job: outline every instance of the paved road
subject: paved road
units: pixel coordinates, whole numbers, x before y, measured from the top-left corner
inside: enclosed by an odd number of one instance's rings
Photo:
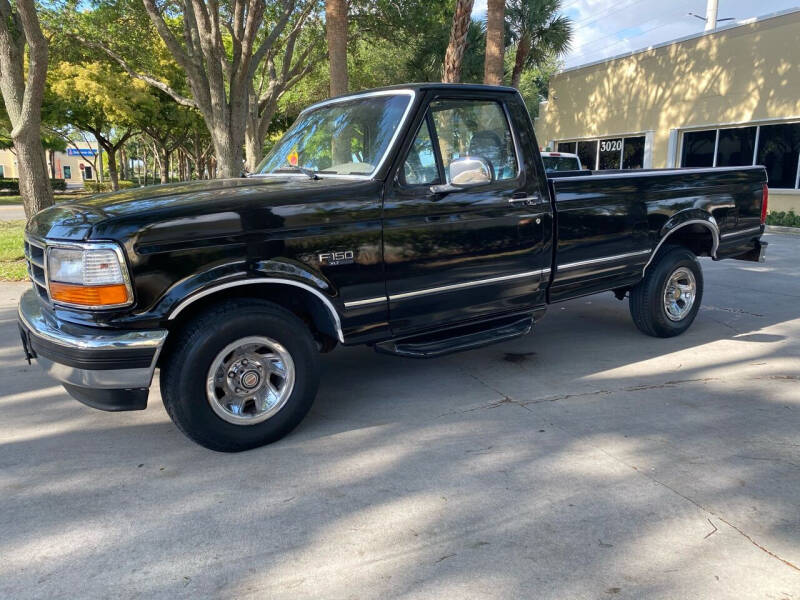
[[[86,409],[20,359],[13,304],[23,287],[3,283],[0,290],[0,589],[1,598],[411,598],[596,599],[600,598],[799,599],[800,589],[800,236],[771,235],[767,264],[704,261],[707,293],[694,328],[677,340],[646,338],[634,329],[625,306],[609,294],[554,306],[533,335],[510,343],[423,363],[378,355],[365,348],[340,349],[325,358],[324,383],[311,415],[292,436],[273,446],[237,455],[214,454],[187,441],[169,422],[156,389],[146,412],[114,414]]]
[[[25,220],[25,214],[22,205],[0,205],[0,221],[21,220]]]

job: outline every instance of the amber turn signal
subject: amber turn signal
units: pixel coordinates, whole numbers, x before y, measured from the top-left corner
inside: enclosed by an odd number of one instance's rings
[[[125,304],[129,300],[127,287],[123,284],[119,284],[95,286],[88,286],[55,282],[51,281],[49,286],[51,299],[55,301],[84,306],[109,306]]]

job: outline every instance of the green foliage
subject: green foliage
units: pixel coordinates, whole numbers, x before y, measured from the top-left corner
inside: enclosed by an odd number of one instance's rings
[[[789,210],[788,212],[778,211],[769,212],[766,219],[766,224],[770,225],[792,227],[796,227],[800,228],[800,215],[795,214],[794,210]]]
[[[19,194],[19,180],[16,178],[0,178],[0,191],[9,194]],[[54,191],[65,191],[67,187],[65,179],[50,179]]]
[[[0,281],[20,281],[27,279],[27,272],[24,258],[23,237],[25,221],[0,221]]]
[[[560,63],[555,57],[549,56],[541,63],[527,69],[523,71],[518,89],[524,100],[532,119],[538,117],[539,107],[539,103],[547,99],[550,79],[560,68]],[[513,65],[514,57],[507,54],[506,59],[507,70],[509,71]]]
[[[100,193],[112,191],[112,185],[111,181],[98,182],[96,181],[84,181],[84,189],[90,193]],[[134,187],[138,187],[138,184],[133,181],[127,180],[119,180],[119,186],[120,190],[133,188]]]

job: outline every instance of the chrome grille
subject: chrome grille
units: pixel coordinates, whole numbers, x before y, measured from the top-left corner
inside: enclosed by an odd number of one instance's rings
[[[46,301],[50,301],[47,288],[45,243],[25,236],[24,245],[24,251],[27,264],[27,270],[33,284],[33,287],[41,298]]]

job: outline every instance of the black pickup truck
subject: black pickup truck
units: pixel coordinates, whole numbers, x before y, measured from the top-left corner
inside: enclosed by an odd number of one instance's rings
[[[550,304],[602,291],[628,297],[634,324],[646,334],[663,337],[678,335],[690,326],[702,301],[703,277],[697,257],[762,261],[767,244],[761,240],[767,205],[766,172],[760,167],[556,173],[546,177],[530,118],[516,89],[469,85],[418,84],[375,90],[331,99],[307,108],[251,176],[241,178],[173,184],[100,195],[41,211],[27,224],[25,246],[32,286],[19,301],[19,322],[25,352],[80,401],[103,410],[144,410],[154,372],[159,367],[163,402],[174,423],[193,440],[216,451],[238,451],[275,441],[290,432],[306,415],[318,390],[318,354],[343,345],[366,344],[391,355],[425,358],[526,335]]]

